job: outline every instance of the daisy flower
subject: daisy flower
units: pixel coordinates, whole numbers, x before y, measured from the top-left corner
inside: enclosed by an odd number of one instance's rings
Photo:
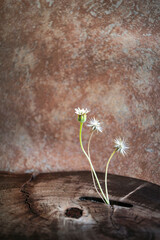
[[[88,113],[89,111],[87,108],[85,109],[82,108],[81,110],[78,106],[78,108],[75,108],[75,113],[78,115],[83,115]]]
[[[119,152],[123,155],[127,154],[126,153],[126,150],[130,147],[126,146],[125,140],[124,142],[124,139],[121,139],[120,137],[118,138],[117,138],[114,140],[115,146],[114,146],[117,150]]]
[[[98,130],[96,131],[102,132],[102,128],[100,123],[98,119],[97,121],[95,118],[92,118],[87,125],[89,127],[91,127],[92,131]]]

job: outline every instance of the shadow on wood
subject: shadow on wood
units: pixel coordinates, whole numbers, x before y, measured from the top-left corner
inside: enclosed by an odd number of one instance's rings
[[[31,239],[29,240],[54,239],[79,240],[83,239],[90,240],[94,240],[98,239],[105,240],[121,239],[134,240],[159,239],[160,235],[160,186],[136,179],[109,174],[108,184],[111,206],[105,205],[97,195],[92,182],[91,176],[89,172],[74,172],[52,173],[40,174],[34,178],[29,174],[14,174],[1,172],[0,177],[0,239],[6,240]],[[104,174],[100,173],[98,175],[104,190]]]

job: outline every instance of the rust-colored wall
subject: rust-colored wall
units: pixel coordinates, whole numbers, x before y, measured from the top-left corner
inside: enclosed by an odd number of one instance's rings
[[[124,136],[130,144],[130,151],[127,158],[117,154],[110,165],[109,172],[144,179],[156,183],[160,183],[159,176],[160,171],[159,164],[159,149],[160,131],[159,124],[160,104],[159,91],[160,69],[159,65],[160,41],[159,29],[160,1],[156,0],[64,0],[26,0],[22,1],[14,0],[2,0],[0,4],[0,66],[1,70],[0,79],[0,169],[17,172],[77,170],[85,170],[89,169],[88,163],[81,151],[78,138],[79,124],[74,113],[74,107],[86,107],[92,110],[88,118],[95,116],[103,122],[103,134],[95,134],[92,144],[93,163],[97,171],[104,171],[106,161],[112,150],[114,137]],[[88,127],[84,127],[84,146],[86,147],[89,131]]]

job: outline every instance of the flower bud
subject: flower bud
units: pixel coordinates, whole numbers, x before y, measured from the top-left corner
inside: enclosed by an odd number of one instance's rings
[[[78,121],[82,123],[86,122],[87,118],[87,115],[85,114],[81,115],[78,115]]]

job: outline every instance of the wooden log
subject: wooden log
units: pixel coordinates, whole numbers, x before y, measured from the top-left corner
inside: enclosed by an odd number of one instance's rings
[[[46,173],[40,174],[34,177],[30,174],[15,174],[0,172],[0,239],[7,240],[15,240],[22,239],[39,240],[43,239],[78,240],[84,239],[89,240],[95,240],[99,239],[104,240],[122,239],[133,240],[160,239],[160,186],[151,183],[136,179],[108,174],[108,182],[109,194],[111,202],[111,206],[104,204],[98,196],[93,185],[90,172],[76,172]],[[104,190],[104,173],[98,173],[99,178]]]

